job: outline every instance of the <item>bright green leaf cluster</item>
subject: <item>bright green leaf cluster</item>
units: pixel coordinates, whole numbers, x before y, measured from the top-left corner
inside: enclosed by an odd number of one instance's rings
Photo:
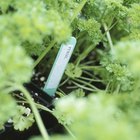
[[[95,75],[99,75],[103,80],[104,78],[103,84],[107,85],[106,86],[106,90],[111,93],[117,92],[117,93],[126,91],[128,92],[133,89],[134,78],[132,73],[127,65],[115,58],[116,57],[112,54],[114,53],[110,54],[103,53],[103,55],[101,55],[100,60],[101,67],[94,70]]]
[[[123,16],[126,9],[125,8],[122,4],[123,4],[123,0],[116,0],[118,1],[114,0],[94,0],[91,5],[90,3],[88,4],[87,4],[84,10],[84,15],[89,18],[93,18],[100,22],[101,23],[111,24],[110,23],[114,18],[118,18],[118,16]]]
[[[28,112],[27,108],[26,108],[22,106],[18,106],[17,112],[15,116],[13,116],[13,122],[14,128],[15,130],[24,131],[24,130],[29,128],[34,122],[34,118],[32,113],[28,113],[27,110]]]
[[[32,64],[32,60],[28,57],[26,55],[25,51],[19,46],[11,46],[10,42],[7,41],[9,40],[5,37],[1,43],[2,44],[3,42],[3,44],[0,48],[0,74],[1,72],[0,79],[0,87],[2,86],[6,86],[5,83],[7,82],[18,83],[23,84],[21,83],[27,82],[29,81],[32,74],[32,69],[31,71]]]
[[[124,0],[123,4],[127,6],[131,6],[131,4],[136,3],[140,3],[140,1],[138,0]]]
[[[0,130],[4,128],[5,127],[3,127],[6,121],[8,121],[8,119],[9,119],[15,115],[16,115],[16,103],[12,97],[6,93],[1,91],[0,94]]]
[[[118,60],[123,63],[127,65],[131,72],[137,77],[139,77],[140,61],[139,62],[140,58],[140,41],[128,41],[124,42],[118,42],[115,47],[115,51],[114,55],[116,58]]]
[[[0,32],[3,39],[3,36],[7,36],[7,38],[13,42],[17,42],[24,47],[26,43],[30,43],[30,49],[26,49],[29,54],[33,54],[38,55],[44,50],[44,46],[43,44],[44,40],[48,38],[49,37],[53,37],[58,43],[62,42],[66,40],[70,37],[71,33],[71,30],[68,25],[62,17],[58,12],[57,10],[53,9],[47,9],[47,4],[43,1],[37,0],[35,1],[31,0],[28,2],[25,0],[20,0],[22,1],[13,0],[15,1],[10,1],[6,4],[8,9],[8,5],[12,5],[13,10],[9,10],[7,14],[6,15],[2,14],[0,17],[0,24],[1,22]],[[38,46],[38,53],[36,53],[36,47],[34,46]]]
[[[74,65],[73,63],[69,63],[66,69],[65,73],[68,77],[73,78],[77,78],[81,76],[82,75],[82,71],[80,67],[79,69],[79,67]]]
[[[140,77],[139,73],[140,67],[140,48],[139,36],[140,28],[140,0],[64,0],[28,0],[10,0],[4,1],[0,0],[0,57],[0,92],[9,92],[13,91],[19,87],[24,83],[29,81],[32,74],[32,60],[27,54],[39,56],[46,48],[49,50],[55,45],[64,42],[73,34],[77,40],[76,49],[73,54],[72,63],[69,64],[65,72],[64,83],[61,85],[69,85],[71,96],[65,97],[55,102],[55,108],[52,112],[59,122],[65,126],[70,127],[70,129],[78,140],[92,139],[101,140],[138,140],[140,136],[139,134],[140,124],[139,114],[140,112],[140,100],[139,91]],[[0,127],[2,128],[5,122],[11,117],[13,117],[14,129],[22,131],[29,128],[34,121],[32,113],[27,114],[27,108],[22,106],[18,107],[17,115],[12,114],[17,110],[14,100],[7,94],[0,94],[0,110],[2,110],[0,114]],[[47,62],[47,67],[51,64],[54,54],[58,50],[54,47],[54,50],[48,54],[47,58],[51,58]],[[71,140],[70,136],[66,135],[64,136],[59,136],[51,139],[60,140],[64,139]],[[85,98],[80,98],[90,91],[98,94],[96,95],[92,95]],[[23,94],[30,94],[23,88],[20,89],[24,91]],[[37,137],[36,140],[41,140],[41,137]],[[43,60],[41,66],[44,68]],[[102,94],[98,91],[103,91],[103,94]],[[115,96],[106,94],[115,94]],[[65,86],[64,90],[68,88]],[[5,111],[9,113],[6,115]],[[98,52],[101,52],[101,56]]]
[[[108,64],[110,65],[106,66],[106,69],[110,74],[111,72],[114,76],[115,78],[116,76],[116,80],[120,81],[124,81],[125,77],[129,77],[131,75],[127,68],[125,67],[127,66],[121,66],[120,64],[114,63],[116,64]]]
[[[130,21],[128,21],[130,25],[130,33],[129,38],[132,40],[139,40],[140,38],[140,33],[139,35],[140,29],[140,11],[139,13],[140,9],[140,3],[138,4],[133,4],[129,10],[128,15],[128,20]]]
[[[58,11],[61,15],[63,19],[69,22],[69,21],[72,17],[74,13],[74,9],[77,8],[78,5],[81,0],[70,0],[72,1],[66,0],[60,0],[54,1],[46,0],[48,10],[49,9],[54,9]]]
[[[71,124],[70,127],[73,133],[74,133],[77,140],[93,139],[102,140],[107,140],[105,139],[112,140],[125,140],[123,139],[132,140],[138,140],[138,130],[137,125],[133,127],[132,126],[132,121],[135,117],[130,115],[130,116],[121,109],[120,106],[124,105],[124,101],[123,100],[131,99],[131,103],[137,103],[132,99],[128,97],[131,95],[123,97],[120,103],[119,100],[120,96],[113,97],[109,95],[101,94],[97,94],[99,95],[94,95],[87,97],[89,98],[78,99],[73,96],[70,96],[66,98],[63,98],[56,103],[56,108],[64,114],[69,114],[69,118],[71,116],[73,119],[74,123]],[[52,138],[52,140],[57,140],[61,139],[61,137],[54,137],[56,138]],[[72,139],[69,135],[67,139]],[[135,113],[139,113],[138,109]],[[65,137],[62,136],[62,139],[67,137],[63,136]],[[131,105],[130,102],[129,100],[129,105]],[[128,110],[132,110],[130,109],[128,108]],[[137,122],[139,121],[138,119]]]
[[[88,33],[89,37],[89,41],[90,39],[94,44],[98,44],[101,40],[102,37],[100,27],[101,29],[101,25],[95,20],[93,19],[83,20],[85,19],[80,19],[77,24],[78,24],[78,28],[81,32],[85,32],[84,31]]]

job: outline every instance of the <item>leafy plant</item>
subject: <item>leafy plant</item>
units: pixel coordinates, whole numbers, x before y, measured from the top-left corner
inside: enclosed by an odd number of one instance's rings
[[[139,92],[140,77],[139,73],[140,67],[140,33],[140,0],[86,0],[31,0],[8,0],[4,1],[0,0],[0,87],[0,129],[4,129],[4,124],[11,119],[15,129],[22,131],[28,128],[36,121],[42,136],[30,138],[33,140],[46,140],[73,139],[82,140],[86,139],[109,140],[133,140],[138,140],[140,135],[139,128],[139,111],[140,99]],[[73,54],[71,61],[67,67],[61,83],[57,91],[58,95],[61,95],[59,99],[55,101],[55,108],[51,110],[44,106],[34,102],[30,94],[22,84],[31,82],[31,78],[36,71],[42,74],[52,65],[53,58],[59,48],[60,44],[66,42],[72,34],[77,40],[76,48]],[[49,136],[39,113],[38,109],[44,110],[49,112],[57,118],[59,123],[61,123],[67,131],[66,135]],[[17,93],[18,98],[11,97],[18,91],[23,92],[23,98]],[[24,107],[21,103],[29,104],[31,109]]]

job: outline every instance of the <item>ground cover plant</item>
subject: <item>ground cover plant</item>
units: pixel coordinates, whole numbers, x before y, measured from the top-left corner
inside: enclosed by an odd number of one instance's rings
[[[140,0],[52,0],[0,0],[0,88],[0,130],[4,130],[6,121],[12,120],[14,131],[23,131],[29,128],[36,122],[40,131],[40,136],[32,136],[29,140],[70,140],[74,139],[81,140],[131,140],[139,140],[140,134],[140,72],[140,11]],[[57,91],[57,100],[54,100],[54,108],[50,109],[38,103],[34,102],[29,92],[23,84],[32,81],[37,82],[40,89],[44,83],[34,79],[34,75],[40,73],[44,79],[53,63],[54,57],[56,55],[61,44],[66,42],[73,35],[77,40],[76,47]],[[63,125],[65,129],[65,133],[58,135],[49,135],[40,116],[39,110],[43,110],[48,112],[57,118],[58,122]],[[18,90],[19,94],[15,94]]]

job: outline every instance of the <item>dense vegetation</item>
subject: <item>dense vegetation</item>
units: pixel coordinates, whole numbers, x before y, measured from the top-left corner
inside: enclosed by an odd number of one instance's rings
[[[27,0],[0,0],[0,87],[0,129],[4,129],[4,125],[11,117],[13,121],[14,129],[21,131],[27,129],[36,121],[41,133],[40,137],[31,138],[30,140],[61,140],[65,139],[70,140],[74,139],[81,140],[89,139],[96,140],[139,140],[140,134],[140,119],[139,115],[140,111],[140,73],[139,75],[140,67],[140,0]],[[23,85],[29,82],[35,67],[39,69],[40,65],[51,67],[53,59],[61,43],[66,42],[72,34],[77,40],[76,48],[73,54],[71,61],[68,65],[57,93],[60,97],[55,103],[55,109],[51,110],[39,104],[34,103],[29,93]],[[43,122],[42,122],[37,108],[48,111],[53,114],[66,129],[68,134],[56,136],[49,136],[45,129]],[[24,95],[25,102],[30,104],[32,112],[28,113],[27,108],[18,104],[18,100],[16,100],[11,96],[16,90],[20,90]],[[48,57],[48,61],[44,63],[43,58]]]

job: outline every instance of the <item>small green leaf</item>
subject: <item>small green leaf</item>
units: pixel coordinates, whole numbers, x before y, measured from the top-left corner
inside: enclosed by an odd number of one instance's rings
[[[81,88],[77,89],[71,92],[70,94],[72,94],[76,96],[77,97],[84,97],[85,95],[85,91],[84,93],[83,89],[79,89]]]
[[[73,78],[78,78],[82,75],[82,71],[80,67],[79,69],[79,67],[74,65],[73,63],[69,63],[66,69],[65,73],[68,77]]]
[[[14,128],[15,130],[24,131],[24,130],[29,128],[34,122],[34,117],[32,113],[27,114],[29,113],[27,113],[27,108],[26,108],[22,106],[18,106],[18,110],[17,114],[13,117],[13,122]]]

